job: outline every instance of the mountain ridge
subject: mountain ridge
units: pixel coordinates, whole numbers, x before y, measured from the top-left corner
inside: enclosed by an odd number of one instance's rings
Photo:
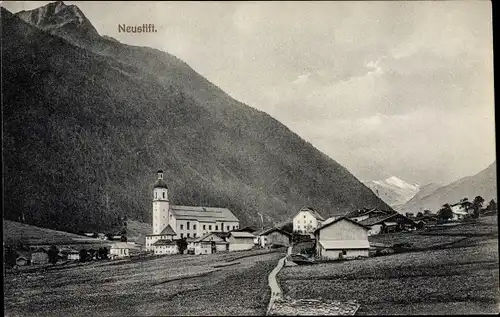
[[[325,216],[342,214],[364,207],[391,209],[342,166],[270,116],[235,100],[173,55],[149,48],[135,47],[99,37],[89,42],[85,36],[81,40],[78,34],[51,28],[49,33],[1,9],[5,43],[2,47],[4,77],[12,79],[4,82],[4,144],[5,217],[15,221],[23,212],[28,223],[64,230],[104,230],[117,224],[124,215],[131,219],[146,222],[151,220],[151,194],[157,168],[164,170],[171,200],[175,204],[229,207],[239,218],[242,225],[261,224],[257,212],[262,212],[266,223],[290,219],[303,205],[313,205]]]
[[[395,176],[391,176],[383,180],[374,180],[364,181],[363,183],[389,205],[394,208],[401,205],[405,203],[419,191],[419,184],[411,184]]]

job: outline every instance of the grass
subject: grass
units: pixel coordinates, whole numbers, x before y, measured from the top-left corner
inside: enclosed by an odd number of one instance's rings
[[[311,266],[299,266],[285,267],[278,276],[279,281],[285,295],[295,298],[320,298],[334,300],[356,300],[362,305],[357,314],[450,314],[499,313],[499,296],[498,241],[497,225],[487,218],[484,222],[480,219],[478,223],[434,230],[435,236],[422,236],[411,233],[399,235],[387,235],[376,238],[392,244],[404,241],[421,247],[420,251],[334,263],[324,263]],[[435,244],[459,238],[457,232],[465,232],[469,235],[451,244]]]
[[[233,315],[264,315],[269,299],[269,290],[267,286],[267,277],[283,254],[278,252],[263,253],[252,251],[242,251],[239,256],[255,254],[241,259],[237,265],[213,269],[214,265],[225,263],[230,254],[218,254],[202,256],[178,255],[160,257],[144,261],[126,261],[117,266],[112,265],[113,262],[97,262],[69,268],[62,267],[44,271],[6,275],[4,293],[6,316],[73,316],[85,315],[114,316],[147,315],[196,315],[200,314]]]

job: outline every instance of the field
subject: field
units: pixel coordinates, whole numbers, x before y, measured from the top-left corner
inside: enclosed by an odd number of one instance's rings
[[[254,251],[245,251],[201,256],[187,255],[178,255],[140,260],[98,262],[67,267],[62,266],[31,273],[6,274],[4,293],[5,305],[5,316],[81,316],[180,315],[265,315],[270,295],[266,277],[283,255],[279,250],[274,252]]]
[[[278,279],[285,295],[294,298],[314,298],[334,300],[356,300],[362,305],[357,314],[361,315],[372,314],[450,314],[499,313],[499,287],[498,228],[495,218],[480,218],[479,222],[444,228],[437,228],[422,235],[411,233],[406,234],[380,235],[377,240],[384,243],[398,243],[407,242],[418,247],[412,252],[402,253],[364,259],[332,263],[324,263],[315,265],[286,267],[278,274]]]

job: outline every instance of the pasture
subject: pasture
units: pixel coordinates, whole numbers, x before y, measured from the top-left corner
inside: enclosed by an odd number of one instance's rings
[[[11,273],[6,275],[4,284],[5,316],[84,316],[177,315],[258,315],[265,314],[270,294],[267,282],[267,276],[282,256],[281,250],[266,251],[258,250],[199,256],[191,255],[175,255],[144,259],[97,262],[68,266],[56,266],[39,271]]]
[[[346,301],[355,299],[362,305],[356,314],[448,314],[499,313],[499,286],[498,229],[496,219],[484,217],[476,223],[468,223],[457,226],[436,228],[421,233],[402,233],[369,237],[370,241],[375,240],[380,243],[393,244],[407,242],[416,247],[412,252],[402,253],[350,261],[324,263],[308,266],[296,266],[286,267],[278,274],[278,279],[285,295],[294,298],[309,298]]]

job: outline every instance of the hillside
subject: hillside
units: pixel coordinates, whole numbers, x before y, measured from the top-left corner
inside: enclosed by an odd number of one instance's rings
[[[129,219],[151,222],[152,186],[158,169],[164,169],[171,202],[175,204],[229,207],[244,225],[261,224],[256,211],[263,213],[265,222],[285,221],[304,205],[313,206],[326,216],[342,214],[358,207],[388,207],[345,168],[315,148],[270,116],[234,100],[174,56],[152,49],[125,45],[90,32],[82,11],[64,9],[64,4],[56,3],[54,8],[20,14],[29,24],[2,8],[3,53],[3,82],[5,217],[15,221],[23,212],[27,223],[62,230],[103,230],[116,227],[125,214]],[[64,12],[64,19],[74,21],[69,24],[50,16]],[[69,29],[59,30],[60,25],[74,25]]]
[[[34,226],[14,221],[4,220],[3,225],[3,235],[5,243],[15,245],[19,243],[26,245],[47,245],[54,244],[59,245],[92,244],[104,244],[103,240],[81,236],[76,234],[48,229]]]
[[[394,176],[392,176],[384,180],[374,181],[370,181],[362,182],[375,193],[385,202],[389,205],[394,208],[405,203],[419,191],[419,185],[410,184]]]
[[[453,204],[465,197],[472,201],[476,196],[480,196],[484,198],[486,203],[493,199],[497,200],[496,161],[485,169],[475,175],[462,178],[448,185],[440,187],[434,190],[429,189],[430,194],[424,195],[417,195],[401,208],[401,212],[407,212],[416,213],[428,209],[435,212],[445,203]]]

